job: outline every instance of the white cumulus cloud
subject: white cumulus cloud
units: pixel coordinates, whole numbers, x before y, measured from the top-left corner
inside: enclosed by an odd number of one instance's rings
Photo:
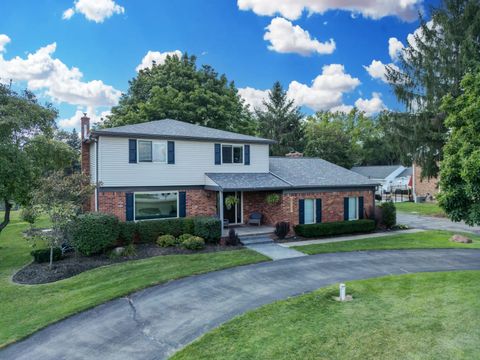
[[[182,52],[179,50],[174,50],[176,51],[164,52],[162,53],[158,51],[148,51],[146,55],[143,58],[140,64],[136,67],[136,71],[138,72],[143,69],[151,67],[154,61],[157,65],[160,65],[164,63],[167,57],[167,56],[171,56],[176,55],[180,58],[182,56]]]
[[[0,53],[5,51],[5,48],[8,43],[10,43],[11,39],[5,34],[0,34]]]
[[[395,16],[406,21],[412,21],[417,19],[418,12],[421,8],[422,0],[237,0],[237,4],[240,10],[251,10],[258,15],[274,16],[275,14],[279,14],[291,20],[295,20],[301,17],[303,11],[307,11],[309,14],[318,13],[322,14],[330,10],[339,10],[348,11],[354,14],[360,14],[367,18],[378,19],[387,16]]]
[[[322,73],[315,78],[310,86],[296,81],[291,82],[288,89],[288,96],[295,101],[298,106],[306,106],[316,111],[323,110],[329,110],[342,104],[343,94],[353,90],[360,84],[360,80],[345,72],[344,66],[340,64],[332,64],[323,66]]]
[[[83,14],[88,20],[93,21],[97,23],[102,23],[106,19],[116,14],[123,14],[125,11],[124,7],[120,6],[112,0],[78,0],[74,2],[74,6],[64,11],[62,17],[63,19],[67,20],[71,19],[74,14],[77,13]]]
[[[388,83],[387,79],[386,78],[386,67],[387,65],[392,68],[398,71],[400,71],[400,69],[394,64],[393,63],[385,64],[378,60],[373,60],[371,64],[366,66],[363,66],[370,76],[375,79],[378,79],[386,83]]]
[[[398,60],[399,56],[403,50],[405,48],[404,47],[403,43],[396,38],[395,37],[391,37],[388,42],[389,46],[388,49],[390,58],[394,61]]]
[[[56,47],[56,43],[53,43],[39,49],[35,53],[30,53],[24,58],[17,56],[11,59],[7,60],[0,53],[0,80],[5,82],[11,79],[15,81],[26,81],[28,89],[35,91],[45,91],[45,95],[51,97],[54,101],[83,106],[111,106],[117,104],[122,93],[109,85],[104,84],[101,80],[94,80],[86,82],[82,81],[83,75],[79,69],[75,67],[69,67],[60,60],[53,57]]]
[[[269,94],[269,90],[261,90],[250,87],[243,88],[239,88],[238,91],[239,95],[244,99],[246,104],[250,105],[250,109],[252,110],[256,109],[260,110],[264,110],[265,106],[263,105],[263,101],[267,99]]]
[[[381,111],[386,109],[386,107],[383,102],[381,98],[381,94],[379,93],[374,92],[371,99],[366,99],[360,98],[355,101],[355,107],[357,107],[360,111],[364,112],[368,116],[375,114]]]
[[[90,107],[78,107],[73,115],[69,118],[64,118],[59,120],[58,125],[62,128],[66,129],[75,128],[80,129],[80,120],[84,115],[85,112],[90,119],[90,123],[93,124],[98,123],[104,118],[112,112],[108,110],[100,112],[96,111],[93,107],[89,106]]]
[[[264,39],[265,40],[270,42],[269,49],[280,53],[297,53],[305,56],[313,53],[324,54],[332,54],[336,46],[333,38],[325,42],[321,42],[310,36],[309,32],[283,18],[275,17],[267,27]]]

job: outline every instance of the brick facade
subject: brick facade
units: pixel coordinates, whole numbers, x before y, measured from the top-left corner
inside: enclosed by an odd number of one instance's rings
[[[431,178],[427,179],[427,178],[422,179],[421,174],[422,168],[414,163],[413,166],[413,179],[414,185],[413,183],[414,192],[415,196],[426,196],[431,195],[434,199],[439,192],[438,183],[438,178]]]
[[[90,129],[90,119],[84,115],[81,119],[81,170],[84,175],[90,176],[90,144],[88,140]],[[93,196],[83,204],[84,211],[94,211],[95,198]]]
[[[373,216],[374,198],[374,190],[365,190],[363,191],[345,191],[323,192],[311,192],[285,193],[278,204],[272,205],[267,204],[265,200],[270,192],[245,192],[243,195],[243,211],[244,221],[247,222],[250,214],[255,211],[264,214],[263,222],[269,225],[273,225],[278,222],[283,221],[289,222],[293,226],[299,224],[299,210],[298,208],[300,199],[322,199],[322,222],[344,221],[344,197],[355,197],[364,196],[364,212],[365,216]]]
[[[196,190],[183,190],[186,191],[186,212],[187,216],[215,216],[217,212],[216,207],[216,192],[200,189]]]
[[[115,215],[121,221],[126,221],[126,192],[99,192],[98,197],[98,206],[99,212],[111,214]]]

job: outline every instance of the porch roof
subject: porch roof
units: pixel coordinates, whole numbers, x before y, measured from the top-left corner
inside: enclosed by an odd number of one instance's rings
[[[205,175],[212,181],[207,181],[205,188],[210,190],[233,191],[233,190],[240,191],[271,190],[282,190],[290,187],[290,185],[276,176],[270,173],[206,173]]]

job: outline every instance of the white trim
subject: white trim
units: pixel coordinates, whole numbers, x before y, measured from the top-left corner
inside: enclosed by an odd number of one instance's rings
[[[179,191],[152,191],[148,192],[133,192],[133,221],[142,221],[161,220],[172,219],[179,218]],[[137,220],[136,217],[136,195],[139,194],[161,194],[163,193],[176,193],[177,197],[177,216],[175,217],[162,218],[144,219]]]

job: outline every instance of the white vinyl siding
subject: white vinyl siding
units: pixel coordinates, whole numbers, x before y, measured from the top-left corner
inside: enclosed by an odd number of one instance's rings
[[[99,179],[103,187],[144,186],[201,185],[205,185],[205,173],[240,173],[244,172],[259,173],[269,173],[269,158],[268,145],[250,144],[250,165],[230,164],[215,165],[214,150],[214,142],[208,142],[175,140],[175,164],[147,162],[133,164],[128,162],[128,138],[108,137],[101,136],[99,151]]]
[[[349,210],[348,208],[349,221],[350,220],[357,220],[358,218],[358,212],[359,206],[358,197],[350,197],[348,203]]]

